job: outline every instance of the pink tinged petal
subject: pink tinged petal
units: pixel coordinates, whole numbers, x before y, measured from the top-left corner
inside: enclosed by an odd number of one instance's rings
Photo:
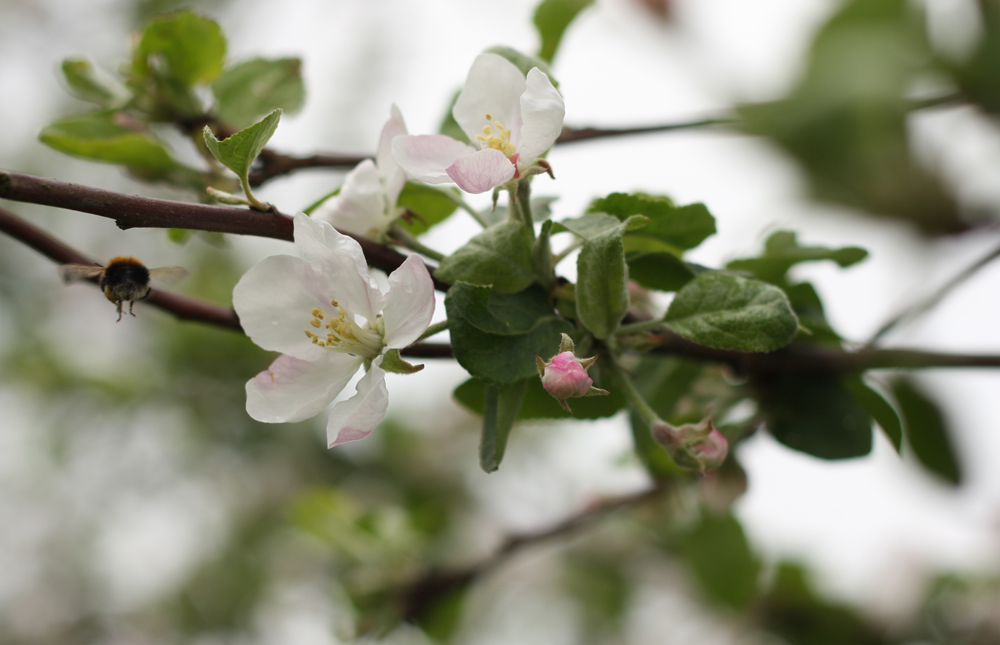
[[[377,239],[387,230],[393,219],[387,215],[387,200],[378,169],[371,160],[364,160],[347,175],[340,193],[323,203],[313,214],[313,219],[328,222],[338,229],[361,236]]]
[[[378,365],[376,361],[357,385],[357,393],[348,400],[337,403],[332,409],[328,419],[327,430],[328,447],[332,448],[340,444],[365,438],[377,427],[385,417],[388,405],[387,389],[384,381],[385,373]]]
[[[407,134],[407,130],[401,113],[396,105],[392,105],[390,118],[383,127],[380,139],[376,162],[386,195],[389,202],[388,207],[390,211],[394,210],[399,195],[407,178],[406,172],[399,165],[394,158],[391,150],[392,142],[395,137]]]
[[[500,150],[490,149],[483,149],[471,155],[459,158],[447,170],[448,174],[462,190],[474,194],[486,192],[505,183],[514,177],[516,170],[515,166]]]
[[[327,222],[317,221],[299,212],[294,219],[294,233],[295,243],[307,261],[323,277],[324,291],[332,294],[332,299],[338,301],[339,305],[350,313],[363,316],[371,322],[382,308],[382,296],[375,281],[369,274],[366,260],[358,242],[338,232]]]
[[[474,153],[476,149],[445,135],[403,135],[395,138],[391,145],[393,157],[410,177],[431,184],[447,183],[452,181],[446,171],[458,158]]]
[[[266,350],[281,352],[303,360],[315,360],[327,352],[309,341],[304,332],[309,326],[312,308],[328,305],[332,295],[324,289],[324,279],[308,263],[297,257],[285,255],[274,255],[263,259],[255,265],[240,279],[233,292],[233,304],[244,330],[254,343]]]
[[[477,135],[482,135],[484,126],[488,125],[493,126],[493,121],[499,121],[504,128],[512,131],[512,143],[518,145],[518,137],[522,124],[521,109],[519,99],[526,89],[525,78],[521,71],[506,59],[496,54],[486,53],[478,55],[471,68],[462,91],[453,107],[452,114],[456,121],[472,142]],[[488,113],[492,119],[485,119]]]
[[[413,343],[426,329],[430,323],[435,306],[434,286],[427,269],[420,257],[412,254],[394,271],[388,276],[390,290],[385,295],[385,303],[383,317],[385,327],[384,342],[389,349],[401,349]]]
[[[362,359],[342,353],[324,352],[324,356],[315,361],[305,361],[286,355],[279,356],[269,368],[248,381],[246,385],[248,414],[256,420],[268,423],[296,422],[315,416],[338,395],[362,364]]]
[[[551,147],[562,132],[565,109],[563,98],[552,84],[548,76],[536,67],[528,72],[526,83],[527,89],[520,98],[520,108],[523,121],[518,151],[521,155],[520,160],[521,164],[529,164]]]

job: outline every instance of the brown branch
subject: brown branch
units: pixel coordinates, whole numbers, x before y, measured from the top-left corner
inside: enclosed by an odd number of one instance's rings
[[[535,533],[510,536],[499,549],[490,556],[480,562],[465,568],[448,572],[433,572],[397,590],[396,595],[401,606],[401,614],[404,620],[418,622],[434,605],[436,601],[464,588],[504,563],[525,548],[570,535],[591,525],[598,520],[618,510],[637,507],[656,499],[671,487],[666,481],[642,492],[604,500],[593,504],[581,512],[548,529]]]
[[[706,127],[718,125],[728,125],[736,122],[736,119],[720,118],[684,122],[640,127],[611,129],[586,127],[580,128],[564,127],[562,132],[556,141],[556,145],[594,139],[673,131]]]
[[[355,166],[371,156],[354,155],[318,154],[305,157],[296,157],[275,152],[266,148],[258,157],[254,167],[249,174],[249,182],[252,187],[257,187],[273,178],[302,169],[315,168],[342,168]]]
[[[8,171],[0,171],[0,198],[85,212],[113,219],[122,230],[138,227],[167,228],[181,228],[256,236],[293,241],[293,219],[283,214],[230,207],[173,201],[130,195]],[[386,272],[394,271],[407,257],[381,244],[345,232],[359,242],[369,264]],[[435,288],[446,291],[449,285],[435,278]],[[434,276],[433,268],[428,267],[429,273]]]

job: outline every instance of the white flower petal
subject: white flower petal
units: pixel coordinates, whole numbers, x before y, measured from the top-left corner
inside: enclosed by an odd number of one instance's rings
[[[381,361],[376,359],[367,373],[357,384],[357,393],[348,400],[337,403],[330,412],[327,427],[327,440],[330,448],[340,444],[365,438],[375,429],[384,418],[388,407],[388,397],[385,381],[385,373],[377,364]]]
[[[449,137],[442,135],[403,135],[395,138],[391,146],[393,156],[407,174],[413,178],[431,184],[448,183],[452,181],[446,170],[460,157],[474,153],[476,149]]]
[[[435,306],[434,286],[426,267],[420,257],[412,253],[388,278],[390,289],[385,295],[385,303],[383,317],[385,327],[384,342],[389,349],[401,349],[413,343],[426,330],[432,318]]]
[[[514,165],[503,153],[498,150],[488,148],[458,159],[447,170],[448,174],[462,190],[474,194],[486,192],[505,183],[514,177],[516,169]]]
[[[375,281],[369,274],[366,260],[357,241],[338,232],[327,222],[317,221],[299,212],[294,219],[294,241],[308,263],[323,275],[325,288],[342,308],[353,314],[364,316],[369,321],[373,321],[382,308],[382,296]]]
[[[518,137],[522,124],[521,108],[519,100],[526,88],[525,78],[521,71],[506,59],[496,54],[485,53],[477,56],[470,70],[462,91],[453,107],[452,114],[456,121],[472,142],[476,141],[475,136],[483,134],[484,125],[493,127],[493,121],[499,121],[504,128],[512,131],[512,143],[518,146]]]
[[[519,163],[529,164],[552,146],[562,131],[565,112],[565,107],[563,99],[546,74],[534,67],[527,75],[527,89],[520,98],[520,108],[523,120],[520,142],[517,149],[520,154]]]
[[[340,193],[323,203],[312,215],[313,219],[328,222],[340,230],[377,240],[388,228],[392,221],[387,212],[387,197],[381,181],[380,173],[373,161],[365,159],[353,169],[346,177]]]
[[[327,281],[306,262],[298,257],[283,255],[265,257],[250,269],[240,280],[233,290],[233,304],[244,330],[254,343],[266,350],[277,351],[305,360],[315,360],[324,354],[324,350],[312,344],[303,332],[309,327],[312,308],[327,306],[334,295],[325,288]]]
[[[323,356],[315,361],[304,361],[288,355],[280,355],[269,368],[248,381],[246,385],[248,415],[259,421],[269,423],[296,422],[315,416],[337,396],[362,364],[362,359],[346,354],[325,351]]]
[[[391,213],[395,208],[397,199],[407,179],[406,173],[399,165],[394,158],[391,151],[392,141],[396,136],[407,135],[407,130],[401,113],[396,105],[392,105],[390,118],[384,126],[380,138],[378,152],[376,158],[377,165],[388,201],[388,209]]]

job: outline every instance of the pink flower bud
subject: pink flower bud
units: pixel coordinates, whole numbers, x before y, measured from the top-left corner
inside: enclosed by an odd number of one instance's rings
[[[545,366],[542,381],[543,386],[551,395],[560,400],[585,396],[594,383],[587,372],[576,358],[572,352],[567,351],[556,355]]]
[[[663,421],[657,421],[651,428],[652,437],[666,449],[675,463],[683,468],[696,469],[702,474],[709,470],[713,470],[721,466],[728,453],[728,443],[724,436],[714,427],[711,418],[707,418],[699,424],[686,424],[679,427],[675,427]]]

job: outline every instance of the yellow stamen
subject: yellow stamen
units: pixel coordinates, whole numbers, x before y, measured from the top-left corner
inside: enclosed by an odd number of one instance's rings
[[[491,115],[487,113],[485,116],[488,122],[492,120],[492,126],[488,124],[484,126],[482,135],[476,135],[476,139],[482,143],[481,147],[495,149],[500,151],[509,158],[516,153],[516,146],[510,142],[511,130],[505,129],[499,121],[493,121]],[[493,127],[495,127],[498,133],[493,135]]]

